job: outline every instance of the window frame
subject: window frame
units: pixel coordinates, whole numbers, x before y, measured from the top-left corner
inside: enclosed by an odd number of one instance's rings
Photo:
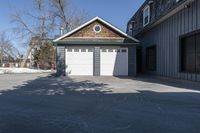
[[[95,33],[99,33],[103,30],[102,29],[101,25],[97,24],[95,25],[94,25],[93,30]],[[97,26],[99,29],[100,30],[96,30]]]
[[[196,59],[197,61],[196,56],[197,53],[196,52],[197,48],[196,50],[197,47],[196,44],[197,46],[196,37],[198,35],[200,35],[200,30],[197,30],[192,32],[179,36],[179,72],[182,73],[198,74],[200,74],[200,71],[199,73],[196,67]],[[195,37],[195,72],[191,72],[184,70],[183,61],[184,59],[183,54],[186,54],[184,53],[183,53],[183,49],[184,41],[187,37],[188,38],[190,37]]]
[[[148,5],[146,5],[143,10],[143,27],[147,26],[150,22],[150,6]],[[147,9],[148,13],[147,16],[148,14],[147,18],[148,16],[148,22],[146,24],[145,21],[145,17],[146,19],[145,14],[146,16],[145,12]]]

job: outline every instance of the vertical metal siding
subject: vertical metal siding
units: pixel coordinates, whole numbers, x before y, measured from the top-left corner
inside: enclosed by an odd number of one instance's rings
[[[136,76],[137,71],[136,64],[137,60],[136,57],[136,47],[135,46],[133,47],[129,47],[128,50],[128,75],[131,76]]]
[[[94,47],[94,76],[100,76],[100,47]]]
[[[190,8],[186,8],[177,13],[176,14],[157,26],[143,34],[139,39],[141,42],[143,50],[142,49],[143,54],[142,56],[143,60],[142,63],[143,69],[142,69],[145,73],[146,71],[146,48],[152,45],[157,45],[157,69],[156,74],[158,75],[176,78],[194,81],[200,81],[200,74],[182,73],[180,71],[180,63],[179,38],[180,36],[196,30],[200,29],[200,1],[196,0],[191,6]]]
[[[57,55],[56,64],[57,68],[56,66],[57,70],[57,75],[60,76],[64,76],[65,74],[65,47],[63,46],[57,46]]]

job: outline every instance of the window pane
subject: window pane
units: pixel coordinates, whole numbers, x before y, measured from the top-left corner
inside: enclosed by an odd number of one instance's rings
[[[185,56],[186,60],[184,61],[186,62],[185,67],[185,71],[188,72],[193,72],[191,73],[195,72],[195,53],[191,54],[186,54],[186,58]]]
[[[81,49],[81,52],[86,52],[86,49]]]
[[[108,52],[113,52],[113,49],[109,49]]]
[[[150,13],[150,7],[149,6],[147,7],[143,10],[143,22],[144,26],[148,24],[149,22],[150,15],[149,17]]]
[[[74,49],[74,52],[79,52],[79,49]]]
[[[200,73],[200,35],[199,33],[196,37],[196,72],[199,73]]]
[[[88,52],[93,52],[93,49],[88,49]]]
[[[125,53],[128,51],[126,49],[122,49],[122,52]]]
[[[147,48],[147,52],[146,50],[147,56],[147,69],[151,71],[155,71],[156,69],[156,47],[150,47],[152,48]]]
[[[144,18],[146,19],[144,20],[146,25],[148,22],[148,16]]]
[[[195,68],[196,70],[195,63],[195,57],[196,59],[195,54],[195,36],[191,36],[189,37],[183,38],[182,41],[183,45],[182,43],[182,49],[181,53],[182,63],[181,65],[182,71],[186,72],[190,72],[192,73],[196,71]]]
[[[72,49],[67,49],[67,52],[72,52]]]
[[[144,17],[147,17],[149,13],[149,8],[146,8],[144,12]]]
[[[185,49],[186,53],[195,53],[195,36],[191,36],[193,37],[189,37],[185,39]]]
[[[196,52],[199,53],[200,53],[200,34],[196,36]]]
[[[107,52],[107,50],[106,49],[102,49],[102,52]]]
[[[200,73],[200,53],[197,53],[196,58],[196,72],[199,73]]]

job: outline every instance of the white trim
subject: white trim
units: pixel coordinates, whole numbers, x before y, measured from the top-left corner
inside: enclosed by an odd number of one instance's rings
[[[81,29],[97,20],[98,20],[105,24],[111,28],[124,36],[125,36],[130,39],[134,41],[139,43],[139,40],[136,39],[130,36],[117,28],[104,20],[103,19],[99,17],[96,17],[94,18],[82,25],[68,33],[67,33],[64,35],[54,40],[53,42],[57,42],[57,41],[61,40],[66,37],[69,36],[74,33]]]
[[[93,31],[96,33],[100,33],[102,29],[102,27],[101,26],[97,24],[98,25],[96,25],[93,27]],[[99,31],[96,31],[96,27],[98,26],[100,29]]]
[[[101,39],[123,39],[123,37],[95,37],[96,38]],[[76,39],[90,39],[90,38],[94,39],[95,38],[94,37],[70,37],[70,38],[74,39],[78,38]]]
[[[150,6],[148,5],[146,5],[143,10],[143,27],[144,27],[150,23]],[[149,22],[145,23],[145,13],[146,9],[148,12],[148,21]]]

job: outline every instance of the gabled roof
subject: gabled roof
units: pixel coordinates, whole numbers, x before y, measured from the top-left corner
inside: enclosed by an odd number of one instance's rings
[[[169,8],[164,8],[166,9],[162,11],[160,15],[155,17],[147,26],[143,27],[143,23],[139,23],[141,24],[134,29],[135,31],[134,36],[136,36],[140,35],[145,32],[153,28],[159,24],[163,22],[178,12],[185,8],[185,4],[186,5],[190,3],[196,1],[194,0],[180,0],[176,2],[175,0],[174,1],[170,0],[169,2],[173,3],[171,7]],[[137,18],[138,17],[140,16],[142,11],[145,6],[149,5],[149,2],[153,1],[151,0],[146,0],[133,16],[131,18],[128,22],[128,24],[132,21],[138,21]],[[160,1],[153,0],[154,3]],[[156,11],[158,10],[156,9],[152,9]]]
[[[136,42],[136,43],[140,43],[138,42],[140,41],[130,36],[119,29],[108,22],[99,17],[96,17],[87,22],[75,29],[56,39],[52,42],[56,42],[61,40],[67,37],[68,37],[74,33],[89,25],[94,22],[98,20],[99,21],[106,25],[118,33]]]

